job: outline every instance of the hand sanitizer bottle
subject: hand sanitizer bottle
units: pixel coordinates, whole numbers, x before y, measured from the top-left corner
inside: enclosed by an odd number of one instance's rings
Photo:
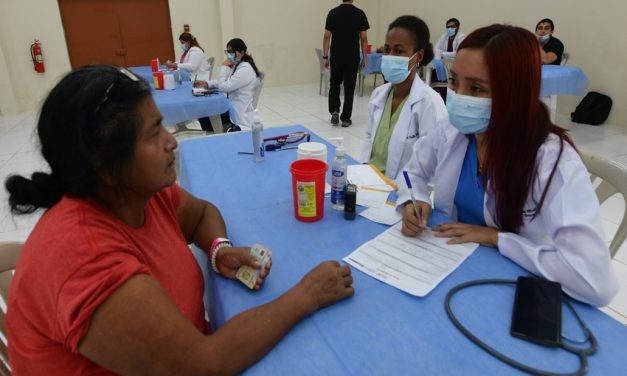
[[[343,140],[342,136],[337,138],[331,138],[338,141],[338,145],[335,152],[335,156],[332,162],[331,204],[333,209],[338,210],[344,210],[344,194],[347,182],[347,163],[344,157],[345,153],[344,148],[342,144]]]
[[[260,119],[259,115],[255,114],[254,118],[254,122],[252,128],[252,136],[253,150],[254,158],[255,162],[263,162],[265,158],[264,159],[264,155],[265,149],[264,151],[263,136],[263,126]]]

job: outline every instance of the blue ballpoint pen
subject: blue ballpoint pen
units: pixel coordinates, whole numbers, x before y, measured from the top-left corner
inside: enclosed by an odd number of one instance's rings
[[[412,190],[412,185],[408,175],[407,171],[403,171],[403,174],[408,188],[410,193],[411,199],[413,205],[415,210],[416,216],[417,217],[419,222],[421,222],[421,218],[420,211],[417,204],[414,194]]]

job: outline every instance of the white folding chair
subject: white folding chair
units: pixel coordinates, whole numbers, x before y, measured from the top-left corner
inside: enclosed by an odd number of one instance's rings
[[[0,297],[5,303],[4,307],[8,306],[10,285],[13,275],[13,271],[17,263],[23,244],[22,242],[0,242]],[[8,364],[7,347],[8,343],[6,341],[7,338],[5,324],[5,318],[6,312],[3,308],[0,312],[0,332],[3,338],[0,341],[0,375],[12,375]]]
[[[569,52],[565,51],[563,51],[562,55],[562,59],[560,63],[560,65],[566,65],[568,60],[570,56]]]
[[[212,72],[214,67],[215,57],[212,56],[207,59],[207,62],[209,66],[209,80],[213,79],[212,78]]]
[[[620,163],[580,150],[580,154],[593,182],[597,178],[601,179],[601,183],[596,189],[596,194],[601,205],[610,197],[616,193],[620,193],[625,201],[627,198],[627,167]],[[627,202],[626,209],[618,229],[612,240],[609,248],[611,257],[614,257],[619,248],[627,237]]]
[[[261,91],[264,83],[265,77],[265,73],[263,72],[259,72],[259,79],[257,87],[256,87],[253,99],[253,107],[256,111],[258,107],[258,103]]]
[[[322,87],[324,81],[324,86],[325,94],[323,95],[327,96],[328,92],[330,76],[330,70],[324,66],[324,61],[322,51],[323,50],[319,48],[315,48],[315,51],[319,60],[320,70],[319,94],[322,95]]]

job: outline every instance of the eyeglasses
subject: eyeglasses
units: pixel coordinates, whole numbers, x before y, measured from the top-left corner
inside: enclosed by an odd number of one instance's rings
[[[268,151],[281,150],[285,145],[297,143],[306,139],[308,143],[310,140],[310,134],[307,132],[296,132],[294,133],[267,138],[264,139],[265,150]]]
[[[236,51],[225,49],[227,50],[224,50],[225,55],[227,55],[231,53],[233,53]]]
[[[109,99],[115,85],[121,78],[125,77],[129,79],[134,82],[138,82],[141,80],[137,76],[128,70],[122,67],[117,67],[117,74],[113,81],[107,88],[102,98],[99,102],[94,111],[94,113],[98,113],[101,108]]]

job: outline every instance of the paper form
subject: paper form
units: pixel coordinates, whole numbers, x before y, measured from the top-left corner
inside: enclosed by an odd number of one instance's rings
[[[389,192],[367,189],[368,188],[362,188],[358,190],[356,197],[356,205],[368,207],[385,205],[389,196]]]
[[[384,180],[384,176],[376,171],[373,167],[374,166],[361,164],[362,165],[349,165],[347,169],[347,178],[349,182],[356,185],[361,188],[365,186],[375,188],[389,192],[397,188],[389,184],[394,182]]]
[[[427,229],[417,237],[407,237],[401,234],[401,224],[399,223],[371,240],[365,243],[343,259],[353,267],[385,283],[395,287],[412,295],[421,297],[426,295],[461,264],[477,247],[478,243],[469,243],[458,245],[446,244],[447,238],[436,238],[431,229]]]
[[[399,222],[402,218],[401,214],[397,212],[395,206],[384,204],[380,205],[372,206],[358,214],[374,222],[379,223],[390,226],[395,224]],[[359,192],[358,195],[359,198]]]

